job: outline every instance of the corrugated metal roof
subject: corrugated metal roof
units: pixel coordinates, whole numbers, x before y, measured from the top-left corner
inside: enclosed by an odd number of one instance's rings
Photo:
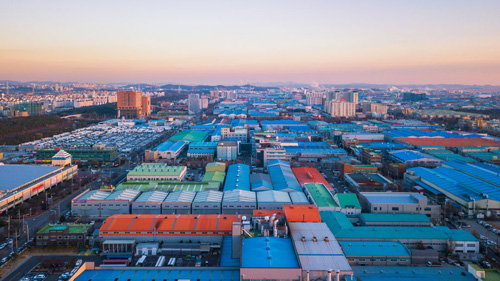
[[[168,194],[168,192],[158,191],[146,191],[148,192],[144,192],[134,201],[137,202],[163,202],[167,196]]]
[[[410,250],[403,244],[399,242],[372,241],[339,241],[340,246],[342,247],[343,251],[348,259],[350,258],[375,257],[401,257],[410,258],[411,254]]]
[[[305,194],[301,191],[298,191],[294,192],[290,192],[288,193],[291,199],[293,205],[294,204],[310,204],[310,203]]]
[[[300,268],[293,248],[292,241],[288,238],[266,237],[257,237],[255,238],[247,238],[242,240],[241,265],[242,268]]]
[[[301,191],[301,187],[294,174],[288,162],[281,160],[273,160],[268,162],[268,168],[271,179],[275,190],[292,191]]]
[[[75,200],[103,200],[107,198],[111,193],[111,192],[104,191],[100,190],[92,190],[87,192],[86,192],[80,196],[74,199]]]
[[[129,189],[126,189],[122,190],[114,191],[104,200],[127,200],[130,202],[134,200],[138,197],[141,192],[137,190]]]
[[[251,191],[239,190],[233,190],[229,191],[224,191],[223,202],[223,203],[228,202],[245,202],[256,203],[256,193]]]
[[[291,202],[290,198],[287,192],[276,191],[272,190],[267,190],[269,191],[265,191],[257,192],[257,202],[260,203],[270,203],[274,202],[279,203],[290,204]]]
[[[227,171],[225,184],[223,190],[225,191],[238,190],[236,189],[250,191],[250,167],[245,164],[234,164],[229,166]]]
[[[169,193],[165,200],[164,201],[165,203],[170,202],[192,202],[196,194],[196,192],[192,191],[176,191]]]
[[[210,190],[211,191],[206,191],[198,192],[195,197],[193,201],[194,202],[222,202],[223,194],[223,192]]]

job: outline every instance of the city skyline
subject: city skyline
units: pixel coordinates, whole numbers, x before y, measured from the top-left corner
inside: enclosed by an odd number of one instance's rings
[[[153,83],[168,81],[183,84],[235,84],[285,82],[331,84],[346,83],[401,84],[500,84],[500,21],[495,13],[500,9],[500,1],[485,1],[478,3],[467,1],[387,1],[347,3],[318,1],[305,3],[288,1],[239,3],[217,1],[208,3],[200,1],[181,3],[151,1],[146,3],[114,1],[103,3],[92,1],[81,4],[53,0],[49,3],[33,2],[28,5],[3,0],[7,12],[0,20],[4,33],[0,56],[0,78],[21,81],[70,81],[104,83],[138,82]]]

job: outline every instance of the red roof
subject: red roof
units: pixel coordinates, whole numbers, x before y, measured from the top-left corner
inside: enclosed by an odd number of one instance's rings
[[[295,175],[301,186],[302,186],[306,183],[321,183],[326,186],[325,187],[329,189],[333,189],[332,187],[316,168],[300,167],[296,168],[292,168],[293,171]]]
[[[500,146],[500,143],[492,140],[488,140],[483,138],[397,138],[400,142],[411,144],[415,146],[424,145],[441,145],[447,147],[457,147],[478,146]]]
[[[283,204],[283,208],[286,217],[289,222],[322,222],[319,212],[317,207],[313,205],[302,204]]]
[[[181,215],[175,214],[151,215],[147,214],[139,215],[127,215],[115,215],[108,217],[100,229],[100,235],[107,236],[133,236],[137,235],[141,236],[148,235],[209,235],[202,232],[210,232],[214,235],[227,235],[231,233],[232,229],[232,223],[240,220],[240,215]]]

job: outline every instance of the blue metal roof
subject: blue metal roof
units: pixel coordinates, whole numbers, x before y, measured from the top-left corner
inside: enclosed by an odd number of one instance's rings
[[[445,132],[441,132],[431,131],[432,132],[413,129],[399,129],[397,130],[392,130],[384,133],[385,135],[396,138],[403,137],[432,137],[455,138],[465,138],[478,137],[478,136],[474,134],[466,135],[462,135]]]
[[[239,258],[235,259],[232,258],[232,237],[228,236],[224,236],[222,244],[220,266],[223,267],[239,267],[240,265],[240,260]]]
[[[472,176],[480,180],[485,181],[493,185],[500,187],[500,166],[493,167],[496,165],[484,165],[471,164],[460,161],[447,161],[442,164],[446,166],[449,166],[470,176]]]
[[[274,189],[274,190],[293,191],[302,191],[301,187],[294,174],[288,162],[281,160],[272,160],[268,162],[268,169]]]
[[[226,179],[223,191],[228,191],[237,189],[241,190],[250,191],[250,167],[245,164],[234,164],[229,166],[227,172]]]
[[[183,279],[205,281],[239,281],[239,270],[200,270],[196,269],[176,270],[171,270],[163,268],[162,270],[151,270],[136,268],[132,268],[128,269],[119,270],[111,269],[87,270],[78,275],[74,281],[127,281],[131,280],[138,281],[166,280],[171,281]]]
[[[242,240],[242,255],[241,268],[299,268],[299,266],[291,239],[287,238],[267,237],[257,237],[255,238],[247,238]]]
[[[425,180],[440,188],[457,196],[468,202],[472,199],[479,200],[486,199],[480,194],[488,194],[489,199],[500,200],[500,189],[496,186],[490,184],[486,182],[473,177],[452,168],[442,167],[434,169],[430,169],[421,167],[418,167],[409,169]]]
[[[429,154],[426,154],[418,151],[410,150],[399,150],[397,151],[390,151],[389,153],[391,156],[396,158],[404,162],[409,161],[411,161],[423,159],[432,159],[436,161],[441,161],[439,162],[443,161]]]
[[[166,141],[155,147],[154,149],[160,151],[166,151],[170,150],[172,151],[176,151],[182,148],[186,143],[182,141],[178,141],[174,142],[170,141]]]

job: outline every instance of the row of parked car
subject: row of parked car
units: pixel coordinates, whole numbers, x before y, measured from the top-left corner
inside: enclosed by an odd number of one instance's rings
[[[500,236],[500,230],[499,230],[495,228],[491,225],[483,221],[479,221],[477,222],[488,230]]]
[[[77,260],[74,267],[71,272],[64,272],[63,275],[62,273],[58,279],[58,281],[65,281],[69,279],[76,273],[83,263],[83,261],[84,260],[80,259],[78,260]]]

